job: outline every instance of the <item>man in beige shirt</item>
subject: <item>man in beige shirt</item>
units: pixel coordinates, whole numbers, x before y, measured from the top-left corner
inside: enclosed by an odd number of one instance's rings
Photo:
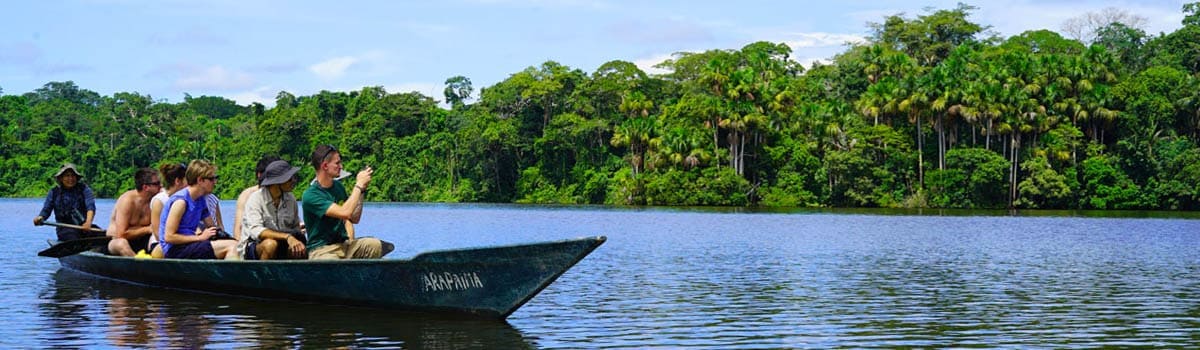
[[[301,240],[299,215],[297,201],[292,192],[296,186],[299,167],[294,167],[284,160],[277,160],[270,163],[263,173],[260,189],[248,196],[243,214],[241,235],[237,248],[238,256],[246,260],[295,259],[302,259],[307,257],[305,242]]]

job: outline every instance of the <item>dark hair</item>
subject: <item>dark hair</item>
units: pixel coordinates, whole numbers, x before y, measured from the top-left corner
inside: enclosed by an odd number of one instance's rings
[[[175,184],[176,179],[180,179],[184,178],[186,171],[186,165],[182,163],[165,163],[160,166],[159,169],[164,188],[168,188]]]
[[[262,174],[266,172],[266,169],[269,165],[271,163],[278,160],[282,160],[281,158],[275,155],[265,154],[260,159],[256,165],[255,171],[256,179],[256,183],[261,183],[262,179]]]
[[[143,186],[152,183],[154,179],[153,178],[157,175],[155,170],[151,168],[146,167],[138,169],[135,173],[134,178],[135,182],[135,186],[137,190],[141,190]]]
[[[331,155],[335,153],[339,153],[337,149],[331,145],[325,144],[317,147],[314,151],[311,158],[312,164],[316,169],[320,169],[320,165]]]

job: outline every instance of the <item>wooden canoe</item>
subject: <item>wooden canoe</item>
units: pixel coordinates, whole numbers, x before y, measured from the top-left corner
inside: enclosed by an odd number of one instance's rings
[[[601,236],[552,242],[470,249],[426,252],[409,259],[242,261],[230,260],[139,259],[104,255],[91,251],[59,258],[62,267],[94,275],[142,285],[242,296],[411,311],[464,314],[493,319],[505,319],[603,243],[607,238]]]

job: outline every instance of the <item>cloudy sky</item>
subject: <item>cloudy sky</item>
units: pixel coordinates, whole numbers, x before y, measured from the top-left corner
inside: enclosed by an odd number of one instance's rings
[[[95,0],[87,1],[22,1],[6,4],[0,25],[0,87],[4,94],[23,94],[52,81],[73,81],[79,86],[107,96],[117,92],[136,92],[169,102],[181,102],[184,94],[228,97],[243,104],[258,101],[271,106],[279,90],[305,96],[322,90],[345,91],[380,85],[390,92],[418,91],[441,101],[444,80],[457,74],[470,78],[477,89],[497,83],[512,74],[550,59],[590,73],[607,60],[629,60],[646,69],[675,52],[739,48],[757,40],[788,43],[801,63],[824,59],[844,50],[844,44],[868,35],[867,22],[880,22],[884,16],[904,12],[909,18],[926,13],[926,9],[953,9],[960,0],[803,1],[587,0],[288,1],[276,0]],[[1180,25],[1182,0],[1103,1],[1017,0],[1009,1],[981,0],[966,2],[978,7],[970,19],[1006,36],[1037,29],[1060,30],[1064,20],[1113,6],[1148,19],[1144,29],[1151,34],[1175,31]]]

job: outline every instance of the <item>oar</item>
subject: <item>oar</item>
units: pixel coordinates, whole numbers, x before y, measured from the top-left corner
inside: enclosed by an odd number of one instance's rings
[[[65,224],[53,222],[46,221],[41,223],[44,225],[66,228],[71,228],[80,230],[84,230],[82,226],[69,224]],[[107,231],[94,226],[87,230],[89,231],[101,233],[105,233]]]
[[[98,237],[91,237],[59,242],[54,244],[50,247],[37,253],[40,256],[58,258],[76,254],[101,246],[106,246],[112,237],[104,236]],[[43,222],[42,224],[50,226],[76,229],[83,230],[82,226],[52,222]],[[97,227],[93,227],[86,231],[104,233],[105,231]]]
[[[93,249],[97,247],[106,246],[111,239],[109,236],[102,236],[98,237],[91,237],[65,241],[59,242],[46,249],[39,252],[37,256],[59,258],[76,254]]]

